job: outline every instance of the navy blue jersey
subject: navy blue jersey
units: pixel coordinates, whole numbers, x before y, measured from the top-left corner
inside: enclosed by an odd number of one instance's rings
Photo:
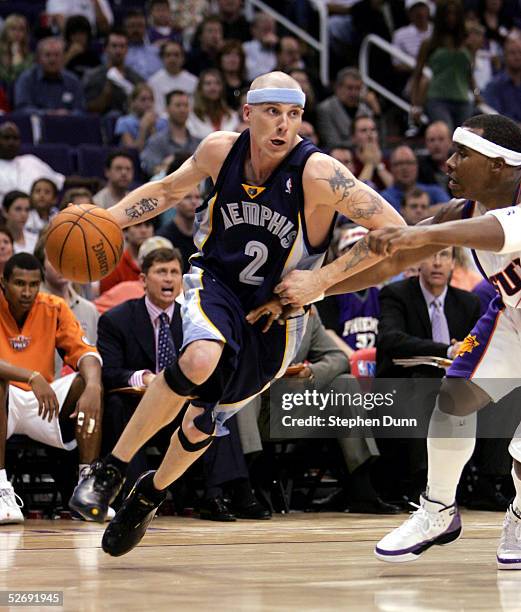
[[[263,185],[248,185],[244,175],[244,164],[249,154],[250,142],[249,130],[245,130],[239,137],[225,159],[214,188],[196,214],[194,241],[198,251],[191,259],[192,265],[202,268],[227,286],[238,298],[246,311],[267,301],[272,297],[273,289],[280,279],[293,269],[313,269],[322,265],[323,259],[331,238],[335,219],[332,223],[329,236],[319,248],[313,248],[309,243],[305,226],[302,176],[305,164],[311,154],[320,150],[309,141],[302,139],[277,167]]]
[[[355,293],[345,294],[337,296],[339,306],[340,334],[345,342],[354,350],[366,348],[371,348],[376,346],[376,338],[378,330],[378,322],[380,313],[379,298],[379,289],[375,287],[371,287],[364,291]]]

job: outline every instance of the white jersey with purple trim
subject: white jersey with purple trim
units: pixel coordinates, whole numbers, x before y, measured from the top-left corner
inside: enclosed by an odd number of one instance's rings
[[[521,309],[521,251],[504,254],[499,254],[489,251],[473,250],[476,262],[481,272],[496,288],[501,295],[504,305],[514,309]],[[476,217],[481,216],[481,213],[476,205],[474,204],[470,217]]]

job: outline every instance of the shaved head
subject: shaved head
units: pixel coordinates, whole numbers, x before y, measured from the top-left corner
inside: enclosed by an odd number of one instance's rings
[[[254,79],[249,89],[252,90],[267,88],[279,88],[296,89],[300,90],[302,89],[298,82],[292,77],[281,71],[274,71],[260,76]]]

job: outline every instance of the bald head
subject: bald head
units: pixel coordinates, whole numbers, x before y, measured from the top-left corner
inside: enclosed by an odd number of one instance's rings
[[[13,122],[6,122],[0,125],[0,159],[4,159],[8,160],[12,159],[18,155],[21,143],[19,129]]]
[[[249,89],[252,90],[267,88],[283,88],[300,90],[302,89],[298,82],[292,77],[281,71],[274,71],[260,76],[254,79]]]

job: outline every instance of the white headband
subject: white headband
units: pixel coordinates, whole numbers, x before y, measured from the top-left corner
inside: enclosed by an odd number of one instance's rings
[[[298,89],[282,88],[261,88],[263,89],[250,90],[247,94],[247,103],[250,104],[272,103],[295,104],[304,108],[306,97],[303,91]]]
[[[458,127],[453,134],[453,142],[463,145],[484,155],[491,158],[503,158],[506,164],[510,166],[521,166],[521,152],[516,152],[489,141],[468,129]]]

